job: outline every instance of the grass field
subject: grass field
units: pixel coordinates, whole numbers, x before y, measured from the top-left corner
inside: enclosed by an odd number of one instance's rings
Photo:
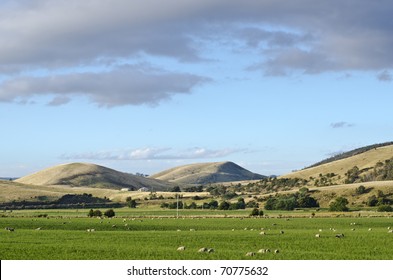
[[[288,260],[341,259],[371,259],[376,260],[393,259],[393,233],[388,233],[388,227],[393,227],[393,220],[390,216],[380,217],[361,216],[342,217],[324,217],[318,213],[315,218],[303,217],[298,212],[282,213],[295,218],[278,218],[277,213],[271,213],[270,218],[247,218],[248,211],[239,211],[235,217],[223,217],[222,213],[214,212],[215,218],[205,218],[200,215],[211,216],[214,211],[182,211],[181,215],[188,214],[179,218],[174,218],[176,211],[145,210],[117,209],[117,217],[110,219],[86,218],[86,210],[15,211],[4,215],[0,220],[0,256],[2,260],[12,259],[19,260],[51,259],[66,260],[74,259],[95,260],[113,260],[146,259],[153,260],[202,259],[284,259]],[[210,254],[197,252],[200,247],[214,248],[215,252]],[[258,249],[271,249],[270,253],[258,254]],[[39,218],[38,214],[48,213],[48,218]],[[256,252],[255,256],[246,257],[246,252]],[[186,246],[185,251],[177,251],[178,246]],[[338,233],[344,234],[345,238],[335,238]],[[13,232],[5,230],[6,226],[14,228]],[[261,236],[262,227],[266,234]],[[320,238],[316,238],[315,234],[320,234]],[[273,253],[277,248],[280,253]],[[87,229],[95,229],[88,233]]]

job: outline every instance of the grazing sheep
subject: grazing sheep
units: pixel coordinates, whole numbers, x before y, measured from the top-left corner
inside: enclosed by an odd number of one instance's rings
[[[39,227],[34,230],[38,230],[37,231],[41,230],[41,227]]]
[[[263,231],[259,233],[261,234],[259,235],[265,235],[267,234]]]
[[[203,247],[198,250],[199,253],[206,252],[208,251],[208,248]]]
[[[315,236],[316,238],[320,238],[320,234],[316,234]]]
[[[10,227],[6,227],[5,230],[12,232],[16,229]]]
[[[389,230],[388,233],[393,233],[393,230]]]
[[[278,254],[280,252],[277,248],[274,252],[276,254]]]
[[[257,253],[262,254],[270,252],[270,250],[268,249],[260,249],[260,251],[259,249]]]
[[[116,228],[116,225],[112,225],[112,228]]]
[[[324,230],[320,229],[319,228],[319,232],[322,232]]]
[[[212,248],[209,248],[207,252],[210,253],[212,253],[216,251]]]
[[[387,229],[390,230],[391,229],[390,225]]]
[[[183,251],[187,248],[185,246],[181,246],[177,248],[177,251]]]
[[[177,232],[180,232],[182,230],[178,229],[177,228]]]
[[[369,228],[368,231],[372,231],[372,228]]]
[[[355,231],[355,228],[352,228],[351,231]]]
[[[247,251],[246,256],[251,257],[251,256],[255,256],[255,253],[253,252],[248,252]]]
[[[190,231],[194,231],[196,230],[192,228],[191,230],[190,228]]]
[[[284,231],[282,230],[281,229],[280,234],[284,234]]]
[[[343,238],[344,236],[344,234],[340,233],[342,234],[336,234],[335,237],[338,238]]]

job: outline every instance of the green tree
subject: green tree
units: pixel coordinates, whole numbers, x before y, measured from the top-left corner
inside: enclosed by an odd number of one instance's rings
[[[260,216],[260,217],[264,215],[264,214],[263,210],[257,209],[259,208],[254,208],[251,213],[250,216],[255,216],[253,217],[259,216]]]
[[[226,201],[223,201],[219,204],[218,209],[221,210],[228,210],[230,208],[231,204]]]
[[[113,209],[109,209],[105,211],[104,214],[106,217],[110,218],[115,216],[115,213]]]
[[[130,197],[127,197],[126,199],[126,203],[129,208],[136,208],[137,204],[136,200],[134,200]]]
[[[355,193],[356,191],[356,194],[360,195],[366,193],[366,190],[365,186],[361,185],[357,188],[356,187]]]
[[[330,211],[340,212],[344,212],[349,211],[349,208],[347,207],[348,203],[349,203],[347,199],[343,197],[337,197],[336,200],[330,203],[329,208]]]
[[[176,186],[172,188],[171,191],[172,192],[181,192],[181,190],[179,186]]]

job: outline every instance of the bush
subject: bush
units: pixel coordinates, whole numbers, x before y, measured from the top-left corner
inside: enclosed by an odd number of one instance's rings
[[[392,206],[388,205],[380,205],[377,210],[379,212],[393,212],[393,210]]]
[[[343,197],[337,197],[335,201],[330,203],[329,208],[330,211],[343,212],[349,211],[349,208],[347,207],[348,203],[349,203],[347,199]]]
[[[250,216],[255,216],[253,217],[259,216],[260,216],[260,217],[264,215],[264,214],[263,210],[259,210],[258,208],[254,208],[251,213]]]
[[[116,216],[115,215],[115,213],[113,209],[110,209],[106,211],[105,210],[104,215],[109,218]]]
[[[356,195],[357,193],[358,195],[366,193],[366,188],[362,185],[361,185],[354,191],[356,191]]]

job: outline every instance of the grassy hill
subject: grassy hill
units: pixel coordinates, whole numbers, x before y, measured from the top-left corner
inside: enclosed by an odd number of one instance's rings
[[[150,178],[153,178],[180,184],[205,184],[227,182],[262,179],[266,177],[249,171],[232,162],[213,162],[211,163],[202,163],[185,165],[166,170],[150,176]]]
[[[340,184],[345,182],[346,174],[349,170],[355,166],[357,166],[364,175],[373,168],[379,162],[383,163],[387,160],[393,158],[393,145],[386,145],[388,146],[377,147],[373,148],[361,153],[356,154],[352,156],[318,165],[313,167],[308,168],[288,174],[279,177],[282,178],[299,178],[308,180],[311,177],[316,178],[320,177],[320,174],[324,175],[328,174],[332,174],[332,183]]]
[[[119,190],[123,188],[128,188],[132,190],[136,190],[140,188],[145,187],[149,189],[159,190],[163,191],[168,189],[172,186],[170,183],[140,176],[125,173],[101,166],[87,163],[73,163],[69,164],[65,164],[52,167],[46,169],[30,175],[15,180],[15,182],[25,184],[39,186],[60,186],[83,187],[88,187],[112,189]]]

